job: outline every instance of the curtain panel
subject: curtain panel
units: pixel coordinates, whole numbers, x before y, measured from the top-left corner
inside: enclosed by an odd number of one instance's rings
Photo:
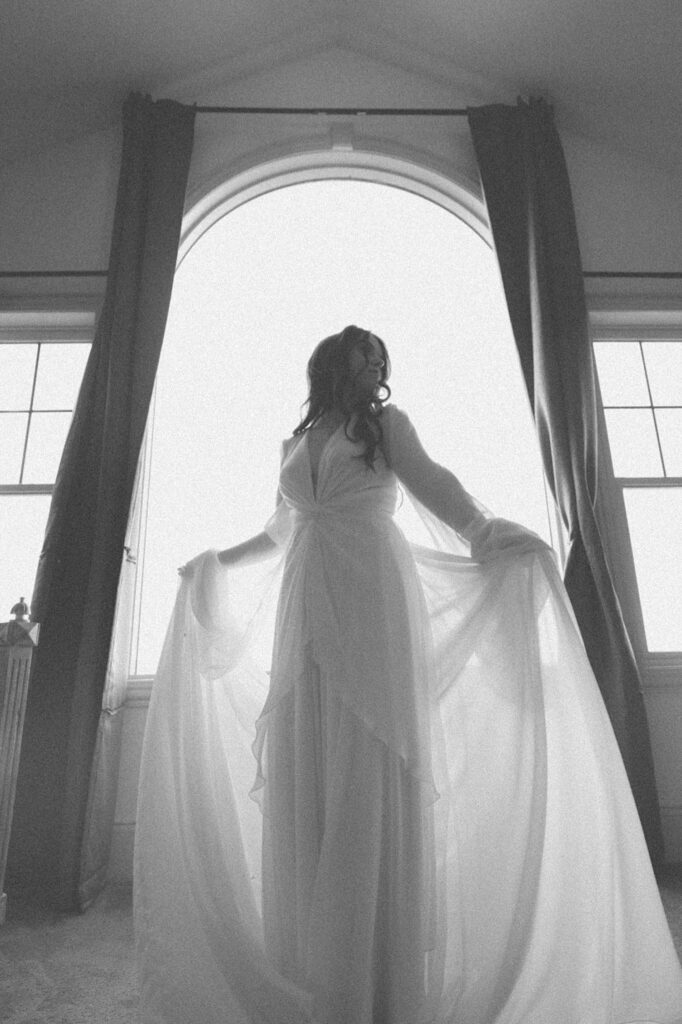
[[[136,470],[164,333],[173,282],[194,131],[194,111],[174,102],[131,95],[124,104],[122,158],[113,227],[108,279],[103,307],[56,481],[32,604],[32,617],[41,624],[41,642],[29,691],[10,853],[9,876],[13,884],[61,910],[79,909],[79,878],[84,824],[127,527]]]
[[[567,167],[551,109],[543,100],[519,101],[517,106],[495,105],[470,109],[468,117],[513,331],[538,434],[546,476],[570,537],[565,582],[583,639],[617,737],[654,863],[663,859],[662,836],[647,719],[638,669],[610,572],[597,516],[598,482],[597,391],[577,233]]]

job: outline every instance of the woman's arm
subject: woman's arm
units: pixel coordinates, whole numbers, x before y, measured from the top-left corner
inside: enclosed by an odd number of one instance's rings
[[[278,546],[266,532],[263,531],[248,540],[219,552],[217,556],[220,563],[226,566],[234,567],[240,565],[245,565],[262,560],[274,554]]]
[[[242,543],[223,550],[217,553],[218,560],[222,565],[232,567],[248,565],[272,557],[285,540],[288,533],[289,523],[288,510],[283,501],[281,492],[278,487],[275,512],[266,525],[264,530]],[[192,576],[194,571],[194,559],[178,569],[180,576]],[[293,439],[283,441],[281,457],[282,461],[287,453]]]
[[[470,544],[472,557],[480,563],[512,549],[518,553],[539,549],[552,550],[538,535],[519,524],[505,519],[494,517],[467,492],[456,477],[448,470],[431,459],[424,449],[412,424],[406,414],[394,406],[389,406],[383,419],[384,433],[384,452],[389,465],[411,493],[430,511],[455,531]]]
[[[231,567],[242,566],[266,559],[274,554],[278,546],[265,531],[263,531],[246,541],[216,553],[218,560],[222,565]],[[203,556],[201,555],[178,568],[179,575],[190,578],[194,575],[195,562]]]
[[[388,464],[408,490],[430,511],[468,541],[472,532],[489,518],[485,511],[465,489],[453,473],[430,458],[424,449],[414,427],[406,414],[394,406],[389,406],[382,418],[384,433],[383,449]]]

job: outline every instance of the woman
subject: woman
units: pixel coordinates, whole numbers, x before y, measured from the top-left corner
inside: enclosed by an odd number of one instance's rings
[[[142,1013],[149,1021],[315,1021],[321,1024],[614,1024],[631,1021],[682,1022],[682,975],[664,917],[623,766],[550,551],[537,535],[482,510],[451,473],[428,459],[406,414],[386,402],[389,359],[381,339],[352,326],[319,344],[310,361],[307,415],[283,447],[277,510],[262,533],[236,547],[200,556],[187,566],[157,677],[145,738],[136,842],[136,918],[142,970]],[[393,521],[400,481],[435,537],[433,549],[411,546]],[[254,651],[274,593],[277,599],[269,680],[259,668]]]

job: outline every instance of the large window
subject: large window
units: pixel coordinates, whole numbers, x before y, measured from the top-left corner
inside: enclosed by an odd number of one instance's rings
[[[66,311],[44,310],[0,311],[0,514],[0,620],[5,621],[13,604],[22,596],[30,600],[54,482],[91,343],[95,316],[93,311],[80,309]]]
[[[157,382],[148,506],[143,525],[146,537],[141,566],[141,612],[133,672],[142,676],[155,670],[176,587],[176,567],[207,546],[225,547],[259,532],[274,506],[281,440],[295,428],[306,393],[305,366],[315,342],[351,323],[369,328],[386,340],[392,358],[392,400],[410,414],[431,456],[454,470],[466,487],[496,513],[523,522],[557,544],[556,521],[547,494],[531,416],[493,251],[474,230],[443,207],[402,189],[353,180],[325,180],[276,189],[233,210],[201,236],[178,268]]]
[[[682,317],[671,315],[657,317],[654,313],[631,318],[603,315],[597,318],[594,334],[594,347],[613,471],[614,537],[620,535],[622,547],[617,554],[625,578],[635,579],[629,595],[631,626],[643,652],[666,653],[682,651],[682,575],[679,568],[682,563]]]

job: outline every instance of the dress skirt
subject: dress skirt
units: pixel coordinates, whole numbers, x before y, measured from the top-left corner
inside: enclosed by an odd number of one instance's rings
[[[404,762],[337,697],[308,650],[304,676],[272,713],[267,735],[267,776],[263,798],[263,911],[266,952],[282,974],[314,994],[319,1019],[331,1022],[372,1021],[376,1024],[416,1024],[424,1008],[428,952],[433,946],[433,878],[432,805],[423,800],[423,786],[406,768]]]
[[[323,453],[315,490],[304,440],[294,438],[286,450],[279,482],[284,499],[268,528],[283,554],[271,564],[225,571],[212,551],[196,559],[194,576],[182,581],[152,694],[142,755],[135,853],[135,913],[143,1024],[682,1024],[682,972],[668,929],[623,763],[552,554],[542,542],[477,564],[446,538],[440,548],[411,545],[395,523],[396,478],[386,465],[370,471],[341,430]]]

